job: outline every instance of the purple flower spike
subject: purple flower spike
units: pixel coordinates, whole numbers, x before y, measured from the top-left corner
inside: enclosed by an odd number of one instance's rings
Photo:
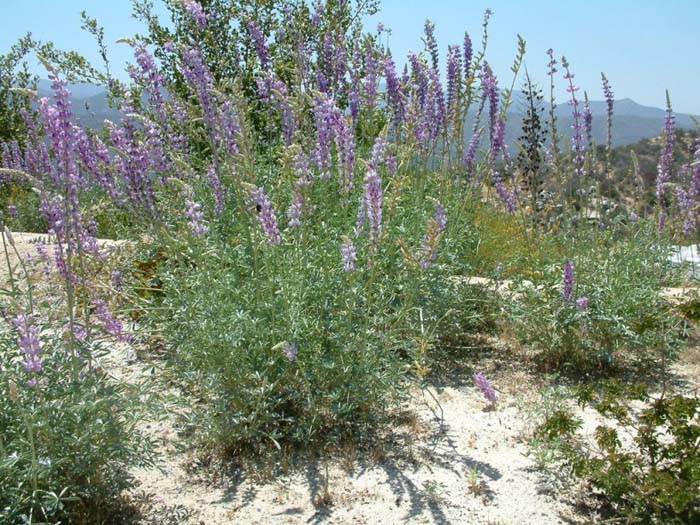
[[[664,124],[664,131],[663,135],[664,141],[664,146],[659,161],[657,169],[656,193],[659,210],[658,226],[660,231],[664,230],[666,217],[666,186],[672,180],[673,156],[676,136],[675,121],[675,117],[672,110],[670,99],[667,93],[667,106]]]
[[[493,404],[498,400],[498,395],[495,389],[489,379],[482,373],[478,372],[473,375],[473,379],[479,389],[486,399],[488,401]]]
[[[589,303],[589,299],[585,296],[582,296],[576,299],[576,305],[577,309],[581,311],[585,311],[588,310]]]
[[[386,84],[386,88],[387,100],[393,111],[396,122],[399,123],[403,120],[405,110],[404,105],[403,94],[401,90],[400,82],[396,71],[396,67],[390,52],[388,52],[384,65],[384,73]]]
[[[189,225],[192,231],[195,236],[201,236],[207,233],[209,230],[208,226],[203,222],[204,216],[201,205],[193,201],[189,198],[185,198],[185,213],[189,220]]]
[[[254,187],[251,197],[255,206],[258,211],[258,220],[262,226],[266,236],[270,245],[279,245],[281,241],[277,218],[269,198],[265,193],[263,189],[258,187]]]
[[[123,273],[119,269],[115,269],[111,272],[110,279],[112,287],[116,289],[117,291],[121,291],[123,286],[124,278]]]
[[[316,143],[316,147],[312,153],[313,160],[320,173],[319,176],[322,180],[330,177],[331,153],[331,141],[333,137],[333,126],[334,116],[337,110],[336,106],[333,100],[322,94],[314,99],[314,104],[313,111],[317,134]]]
[[[249,20],[247,24],[247,29],[255,47],[256,53],[261,64],[263,70],[267,71],[270,67],[270,55],[265,40],[265,38],[261,30],[253,20]]]
[[[40,338],[39,340],[40,331],[39,327],[34,324],[34,319],[32,315],[24,314],[18,314],[12,321],[18,333],[17,343],[24,357],[23,364],[25,371],[29,374],[36,374],[42,371],[43,364],[43,360],[40,356],[41,351]],[[35,381],[35,378],[30,378],[29,381]]]
[[[215,211],[218,216],[224,211],[225,195],[225,190],[222,185],[214,164],[212,164],[207,173],[209,181],[215,200]]]
[[[122,324],[112,313],[104,300],[99,298],[93,300],[94,311],[104,330],[109,334],[115,337],[122,342],[130,342],[132,338],[131,334],[126,333]]]
[[[682,188],[677,188],[679,206],[681,214],[684,220],[683,225],[683,232],[686,234],[696,231],[698,227],[698,210],[700,206],[700,141],[695,143],[695,148],[689,188],[686,190]]]
[[[195,0],[184,0],[183,5],[185,9],[188,14],[197,24],[200,30],[202,30],[206,28],[208,20],[208,15],[205,13],[201,4]]]
[[[488,101],[489,109],[489,133],[491,144],[491,155],[494,160],[503,146],[502,134],[504,129],[499,123],[498,115],[499,93],[497,80],[488,64],[483,64],[480,74],[481,86],[483,97]]]
[[[590,103],[586,94],[584,92],[584,108],[583,115],[585,128],[588,147],[589,149],[593,147],[592,129],[592,125],[593,119],[590,107]]]
[[[492,183],[499,197],[505,205],[508,212],[511,213],[515,213],[517,206],[517,197],[515,193],[507,188],[497,171],[493,171],[492,176]]]
[[[469,75],[470,69],[473,53],[473,47],[471,39],[468,33],[465,32],[464,39],[463,47],[464,73],[466,79]]]
[[[448,46],[447,79],[447,105],[451,113],[457,112],[460,93],[460,88],[462,81],[461,73],[462,71],[462,60],[461,51],[459,46]]]
[[[360,205],[357,222],[357,232],[368,222],[369,228],[370,242],[373,250],[375,250],[381,233],[383,192],[381,184],[381,179],[377,172],[370,167],[365,176],[364,183],[364,191]]]
[[[355,270],[356,266],[355,267],[357,256],[356,249],[351,239],[346,238],[341,247],[341,251],[343,264],[343,270],[346,272],[350,272]]]
[[[480,134],[478,133],[474,133],[471,138],[469,145],[464,155],[463,159],[466,169],[466,174],[468,178],[472,176],[474,172],[474,165],[476,157],[477,149],[479,144]]]
[[[607,138],[606,142],[608,151],[612,150],[612,123],[614,107],[614,94],[610,85],[609,81],[606,76],[602,73],[602,85],[606,104],[607,116]]]
[[[436,201],[435,206],[434,215],[430,220],[428,224],[427,231],[424,235],[422,244],[419,264],[421,268],[426,269],[432,266],[438,254],[438,246],[440,238],[446,227],[447,223],[447,217],[444,209],[440,203]]]
[[[574,85],[573,80],[575,75],[570,71],[570,66],[565,57],[562,57],[562,66],[565,72],[564,77],[568,82],[567,91],[570,95],[569,103],[572,107],[573,122],[572,127],[574,134],[571,140],[572,144],[571,149],[574,156],[573,161],[575,169],[575,173],[580,176],[585,175],[584,165],[585,163],[585,148],[582,131],[585,124],[581,121],[586,119],[579,109],[580,103],[575,93],[579,90],[578,86]]]

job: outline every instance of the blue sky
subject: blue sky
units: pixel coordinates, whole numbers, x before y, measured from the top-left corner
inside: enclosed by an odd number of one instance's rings
[[[420,50],[423,22],[428,17],[435,23],[437,36],[443,50],[447,44],[461,42],[464,31],[469,31],[476,45],[480,40],[481,15],[488,6],[495,12],[491,20],[488,58],[504,85],[510,85],[508,70],[516,50],[516,34],[520,33],[528,43],[526,63],[533,77],[541,83],[545,82],[546,50],[552,46],[557,56],[566,55],[576,76],[575,80],[594,99],[601,99],[600,72],[606,73],[618,98],[629,97],[642,104],[663,107],[665,88],[670,90],[675,111],[700,114],[700,60],[697,54],[700,47],[700,1],[696,0],[611,0],[571,1],[549,0],[382,0],[380,13],[365,22],[370,29],[379,21],[392,30],[388,41],[398,63],[409,50]],[[0,20],[0,53],[6,51],[15,39],[30,30],[36,38],[54,41],[59,48],[79,50],[92,59],[97,58],[92,39],[80,30],[80,11],[86,10],[106,27],[106,38],[111,43],[144,29],[130,17],[132,3],[128,0],[3,0],[3,16]],[[114,68],[120,68],[129,58],[129,47],[123,44],[111,44],[110,49]]]

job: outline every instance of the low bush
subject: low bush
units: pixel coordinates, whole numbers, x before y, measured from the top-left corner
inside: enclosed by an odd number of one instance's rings
[[[410,193],[385,192],[381,223],[370,224],[368,233],[353,234],[358,225],[356,207],[326,195],[335,191],[333,182],[319,180],[304,194],[307,207],[298,225],[276,214],[281,193],[259,199],[256,213],[254,201],[246,201],[255,211],[226,215],[209,223],[209,236],[164,242],[168,257],[157,273],[163,285],[163,309],[154,311],[168,340],[175,372],[203,402],[201,422],[211,443],[228,451],[252,450],[260,452],[268,448],[366,437],[403,395],[409,378],[419,376],[427,369],[428,353],[438,335],[438,325],[448,331],[448,325],[469,317],[476,305],[449,299],[444,285],[443,238],[450,236],[451,220],[438,202]],[[364,187],[353,192],[349,202],[362,202]]]
[[[548,264],[528,281],[516,277],[517,300],[507,302],[508,327],[513,330],[520,344],[532,352],[544,367],[576,374],[594,370],[610,371],[623,366],[640,365],[649,369],[663,358],[672,355],[680,340],[680,320],[675,309],[662,298],[662,288],[673,280],[674,271],[668,260],[668,252],[649,228],[640,228],[621,237],[616,230],[593,235],[589,240],[573,239],[568,252],[576,255],[557,264]]]
[[[593,444],[577,435],[581,422],[565,410],[555,413],[538,430],[539,435],[559,442],[559,459],[570,466],[574,475],[588,481],[610,505],[610,509],[623,518],[625,523],[652,524],[696,524],[700,519],[700,450],[700,400],[696,397],[664,393],[654,398],[643,385],[625,385],[610,380],[598,393],[591,387],[579,388],[578,399],[580,405],[593,407],[606,421],[596,427]],[[633,409],[635,401],[638,409]]]
[[[0,467],[0,522],[6,524],[45,523],[67,523],[86,524],[104,523],[111,518],[123,490],[130,488],[133,480],[128,469],[134,466],[153,465],[153,457],[150,445],[135,428],[143,413],[143,396],[137,387],[128,388],[114,381],[98,367],[89,366],[86,362],[75,369],[74,356],[67,352],[64,338],[44,325],[28,320],[29,325],[11,329],[4,325],[0,342]],[[30,343],[41,352],[36,355],[41,365],[27,363],[28,353],[17,352],[20,339],[25,346]],[[89,351],[94,355],[100,351],[84,346],[81,351]]]

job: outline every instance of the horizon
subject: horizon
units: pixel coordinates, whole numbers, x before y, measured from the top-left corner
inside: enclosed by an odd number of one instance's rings
[[[700,115],[700,101],[695,95],[694,87],[700,84],[700,70],[689,66],[684,59],[688,54],[677,50],[700,48],[700,34],[692,26],[692,20],[700,20],[700,4],[682,0],[669,5],[654,1],[640,7],[627,0],[608,5],[601,0],[596,0],[576,9],[550,0],[535,0],[526,6],[512,0],[478,1],[466,9],[455,0],[432,3],[421,0],[383,0],[378,14],[364,18],[363,25],[367,31],[374,31],[379,22],[388,29],[382,40],[391,50],[397,64],[402,67],[408,52],[422,50],[423,23],[429,18],[434,24],[441,55],[441,67],[444,71],[446,45],[461,42],[465,31],[469,32],[475,47],[480,46],[482,14],[488,7],[494,11],[489,26],[488,56],[502,87],[510,87],[513,78],[509,69],[515,54],[518,33],[528,42],[524,63],[538,84],[547,84],[545,50],[553,47],[557,60],[566,55],[575,76],[574,82],[594,100],[603,100],[599,74],[604,71],[611,84],[617,100],[630,99],[643,106],[661,108],[665,107],[665,89],[669,90],[674,112]],[[28,32],[41,41],[52,41],[59,49],[79,51],[92,63],[100,63],[92,36],[80,29],[80,12],[84,10],[104,26],[110,61],[117,78],[126,79],[125,66],[132,59],[130,47],[115,41],[146,30],[131,15],[131,0],[119,0],[107,3],[93,0],[66,0],[59,5],[51,0],[28,0],[12,8],[0,24],[0,54],[5,53],[16,40]],[[556,95],[558,104],[566,103],[567,96],[560,70]],[[46,73],[37,60],[31,60],[30,71],[45,79]],[[158,2],[154,11],[163,19],[168,11]],[[629,13],[634,13],[636,24],[629,24]],[[648,38],[649,28],[653,28],[657,38]],[[453,16],[460,8],[465,16]],[[599,32],[590,37],[591,26]],[[514,86],[519,88],[521,76]],[[566,19],[567,25],[556,21]]]

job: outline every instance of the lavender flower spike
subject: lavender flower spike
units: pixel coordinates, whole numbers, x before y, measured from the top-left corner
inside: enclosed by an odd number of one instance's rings
[[[469,77],[470,68],[473,54],[473,47],[471,39],[468,33],[466,31],[464,35],[463,52],[463,60],[464,74],[465,78]]]
[[[438,254],[438,246],[441,235],[445,229],[447,224],[447,217],[444,209],[439,202],[435,202],[434,216],[430,220],[428,224],[427,231],[423,237],[419,264],[422,269],[426,269],[432,266]]]
[[[498,398],[498,394],[489,379],[481,372],[478,372],[473,375],[473,379],[476,385],[487,400],[492,404],[496,402]]]
[[[204,11],[202,5],[198,1],[194,0],[183,0],[183,5],[188,14],[197,24],[200,30],[205,29],[208,21],[208,15]]]
[[[670,182],[672,177],[674,147],[675,145],[675,117],[673,113],[669,96],[667,91],[667,106],[664,124],[664,131],[663,135],[664,141],[664,146],[659,160],[656,184],[656,196],[659,209],[658,226],[660,231],[664,230],[666,215],[666,185]]]
[[[588,98],[587,94],[584,90],[584,105],[583,116],[586,134],[587,143],[589,149],[593,149],[592,124],[593,119],[592,114],[590,107],[590,102]]]
[[[579,311],[584,311],[588,310],[589,303],[589,299],[585,296],[582,296],[576,299],[576,306]]]
[[[471,138],[467,149],[464,155],[463,161],[465,165],[466,169],[466,174],[469,179],[474,173],[474,166],[478,145],[479,145],[480,133],[474,133]]]
[[[254,187],[252,192],[251,197],[258,211],[258,220],[261,224],[270,245],[279,245],[281,241],[277,219],[271,201],[262,188]]]
[[[284,354],[286,359],[290,362],[295,360],[298,352],[298,348],[295,344],[286,342],[284,345]]]
[[[256,53],[260,62],[262,69],[266,71],[270,69],[270,55],[265,41],[265,37],[259,27],[253,20],[249,20],[246,25],[249,35],[251,38],[255,47]]]
[[[681,213],[684,218],[683,233],[687,234],[698,229],[698,211],[700,195],[700,141],[695,142],[694,160],[692,167],[690,184],[687,191],[680,188],[678,189],[679,197],[678,195],[679,206]]]
[[[185,198],[185,213],[189,220],[189,224],[192,231],[195,236],[201,236],[207,233],[209,230],[208,226],[203,222],[204,216],[201,205],[193,201],[189,198]]]
[[[606,146],[608,151],[612,151],[612,123],[614,107],[614,95],[608,79],[605,75],[601,73],[604,96],[606,104],[607,116],[607,127]]]
[[[350,272],[355,270],[355,266],[357,258],[357,254],[355,246],[350,238],[345,238],[341,248],[342,259],[343,265],[343,270],[346,272]]]
[[[94,312],[102,325],[103,329],[109,334],[115,337],[122,342],[130,342],[132,338],[131,334],[126,333],[122,324],[112,313],[104,300],[100,298],[93,299]]]
[[[17,342],[24,357],[23,364],[25,371],[29,374],[36,374],[42,371],[43,361],[39,355],[41,351],[40,341],[39,337],[40,329],[35,325],[33,316],[28,314],[19,314],[11,321],[17,330],[18,334]],[[36,380],[32,377],[30,384],[35,386]]]
[[[567,91],[570,95],[569,103],[572,107],[573,122],[572,127],[573,133],[571,150],[574,156],[573,161],[575,169],[575,173],[580,176],[585,175],[584,165],[585,163],[585,148],[582,131],[584,126],[582,122],[586,117],[582,114],[579,108],[580,103],[575,93],[580,89],[573,83],[574,75],[570,70],[570,66],[565,57],[562,57],[562,66],[565,71],[564,77],[568,82]]]
[[[357,229],[359,233],[366,222],[369,224],[369,232],[372,249],[375,250],[381,233],[383,192],[381,184],[381,179],[377,172],[370,167],[364,179],[364,191],[360,205],[357,222]]]

